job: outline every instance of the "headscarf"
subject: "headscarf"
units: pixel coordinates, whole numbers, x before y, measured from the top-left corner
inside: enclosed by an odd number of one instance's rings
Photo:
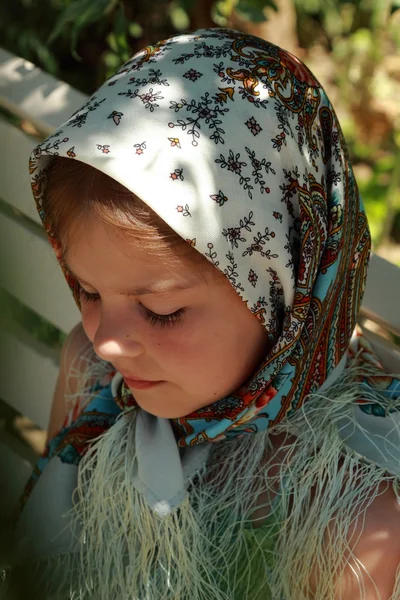
[[[174,36],[138,52],[92,95],[81,109],[33,151],[30,160],[32,188],[40,214],[54,249],[60,248],[54,229],[43,209],[47,172],[55,155],[81,161],[112,177],[142,200],[197,251],[221,271],[248,308],[267,330],[271,349],[250,379],[228,396],[179,419],[158,419],[139,408],[118,374],[112,373],[90,389],[91,399],[78,417],[51,440],[27,488],[25,499],[43,471],[54,467],[55,456],[66,466],[80,465],[79,489],[85,497],[87,484],[90,490],[79,518],[87,525],[82,540],[103,553],[87,563],[87,571],[101,578],[96,588],[95,598],[124,597],[225,598],[220,581],[238,591],[239,579],[249,582],[250,559],[236,567],[246,531],[236,527],[249,514],[256,491],[269,482],[262,466],[268,431],[300,413],[304,402],[324,403],[323,390],[342,374],[363,294],[370,249],[370,237],[367,221],[337,117],[321,85],[302,62],[281,48],[255,37],[228,29],[212,29]],[[107,535],[127,545],[127,576],[115,557],[119,552],[105,548]],[[210,458],[222,457],[215,479],[200,476],[200,470]],[[295,557],[276,588],[282,590],[288,581],[296,581]],[[71,274],[61,265],[78,304],[77,286]],[[120,515],[106,508],[115,489]],[[310,459],[303,436],[302,466]],[[128,425],[133,414],[136,428],[133,439]],[[389,377],[384,386],[390,396],[394,382]],[[357,399],[358,387],[352,384],[351,401]],[[330,453],[331,463],[337,469],[337,454]],[[232,580],[228,573],[230,566],[236,570]],[[261,598],[266,590],[261,580]],[[304,578],[297,585],[303,591]]]
[[[288,413],[300,407],[309,394],[319,389],[345,354],[352,335],[365,284],[370,245],[367,222],[337,117],[322,87],[306,67],[293,55],[261,39],[231,30],[217,29],[176,36],[144,49],[121,67],[69,120],[32,152],[30,163],[32,187],[41,217],[51,239],[55,237],[41,205],[46,188],[46,171],[54,154],[82,161],[116,179],[150,206],[169,226],[221,271],[268,333],[272,348],[248,382],[229,396],[173,422],[182,447],[261,431],[281,421]],[[122,410],[135,402],[126,392],[119,404]],[[76,292],[74,279],[66,272],[69,285]]]

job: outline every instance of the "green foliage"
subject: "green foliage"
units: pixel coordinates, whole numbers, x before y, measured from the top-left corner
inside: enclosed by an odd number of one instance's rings
[[[46,38],[56,18],[57,13],[51,5],[45,6],[46,10],[35,11],[32,5],[21,0],[7,0],[0,3],[0,36],[2,46],[11,51],[41,65],[44,69],[53,74],[58,74],[58,61],[55,56],[46,44]]]
[[[21,50],[21,54],[24,56],[35,55],[44,66],[47,71],[51,73],[56,73],[58,69],[57,59],[49,49],[47,45],[40,39],[35,31],[29,29],[21,32],[19,36],[19,46]]]
[[[188,2],[172,2],[169,7],[169,14],[171,22],[174,27],[177,31],[183,31],[189,28],[190,22],[187,5],[188,5]]]
[[[66,26],[70,26],[69,33],[72,53],[76,58],[76,47],[79,34],[88,26],[99,21],[113,11],[118,1],[118,0],[75,0],[66,5],[65,9],[60,15],[47,41],[50,44],[62,35],[65,35]]]
[[[276,12],[278,9],[276,3],[271,1],[249,0],[239,0],[235,7],[235,11],[243,18],[247,20],[256,23],[260,23],[266,20],[264,9],[267,7],[273,8]]]
[[[215,3],[215,10],[213,13],[214,19],[216,23],[222,26],[228,26],[230,17],[234,11],[243,19],[255,23],[259,23],[266,20],[265,12],[265,8],[271,8],[277,11],[278,9],[276,2],[269,0],[220,0]]]

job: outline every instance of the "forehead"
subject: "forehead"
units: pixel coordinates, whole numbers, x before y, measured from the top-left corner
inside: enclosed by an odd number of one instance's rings
[[[120,289],[123,283],[135,283],[141,289],[158,284],[160,291],[173,283],[176,288],[185,288],[200,284],[204,279],[189,258],[177,255],[168,259],[154,254],[146,250],[116,227],[105,224],[95,215],[91,214],[86,216],[84,223],[73,231],[63,246],[62,261],[72,275],[82,283],[87,283],[97,288],[112,289]],[[210,265],[212,272],[217,270]]]

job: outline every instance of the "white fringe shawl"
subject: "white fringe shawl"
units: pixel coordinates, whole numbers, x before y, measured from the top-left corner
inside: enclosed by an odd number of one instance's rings
[[[45,582],[47,593],[39,598],[81,600],[308,600],[335,600],[339,579],[346,565],[350,566],[358,585],[360,600],[365,599],[365,586],[370,576],[354,555],[354,523],[362,523],[367,509],[382,491],[382,483],[399,490],[399,479],[347,448],[339,434],[337,424],[345,412],[351,414],[353,403],[360,395],[356,368],[347,368],[342,379],[323,395],[313,394],[302,408],[272,430],[233,441],[214,444],[207,468],[197,474],[190,486],[187,500],[173,513],[163,519],[154,514],[132,484],[131,475],[135,458],[134,411],[121,416],[111,428],[95,442],[80,464],[73,516],[80,532],[77,554],[50,559],[45,570],[41,564],[41,586]],[[295,436],[280,446],[279,461],[271,443],[272,433]],[[400,575],[399,571],[392,599],[400,599]],[[264,516],[256,515],[255,508],[264,510]],[[379,404],[379,398],[374,394],[370,399]],[[277,474],[271,475],[270,468],[275,468]],[[280,492],[273,501],[277,487]]]

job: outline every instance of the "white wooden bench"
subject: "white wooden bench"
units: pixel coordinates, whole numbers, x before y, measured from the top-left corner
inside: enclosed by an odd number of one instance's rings
[[[3,207],[12,209],[0,212],[0,286],[35,313],[62,332],[68,333],[79,320],[80,316],[55,259],[51,252],[32,198],[28,173],[28,156],[37,142],[35,137],[28,135],[17,123],[13,124],[7,116],[0,114],[0,198]],[[17,325],[8,323],[12,328],[3,326],[0,341],[0,399],[44,430],[47,426],[51,401],[58,370],[59,351],[37,341],[33,335]],[[42,137],[47,136],[85,102],[84,95],[43,72],[32,64],[0,49],[0,106],[12,116],[22,119],[28,129],[31,123]],[[0,431],[0,516],[8,515],[30,472],[35,456],[3,427]],[[36,433],[36,451],[43,445],[43,437],[29,422],[19,419],[16,424],[22,437],[30,429],[30,439]]]
[[[28,157],[37,140],[26,132],[30,124],[44,138],[85,102],[85,96],[64,83],[46,74],[29,62],[0,49],[0,108],[8,112],[0,115],[0,254],[0,287],[18,301],[61,331],[67,333],[79,320],[80,316],[41,226],[31,194],[28,173]],[[0,399],[3,403],[3,413],[8,411],[21,436],[29,437],[32,447],[37,436],[36,452],[40,451],[45,436],[40,432],[47,427],[53,391],[57,376],[59,352],[36,340],[34,336],[17,324],[8,323],[6,328],[3,323],[0,339]],[[391,331],[400,336],[400,269],[377,256],[373,256],[363,306],[364,325],[371,330],[379,324],[379,333],[371,333],[372,339],[388,369],[400,373],[400,352],[380,334]],[[0,518],[7,518],[35,462],[35,454],[6,428],[7,418],[0,414],[2,420],[0,430]]]

